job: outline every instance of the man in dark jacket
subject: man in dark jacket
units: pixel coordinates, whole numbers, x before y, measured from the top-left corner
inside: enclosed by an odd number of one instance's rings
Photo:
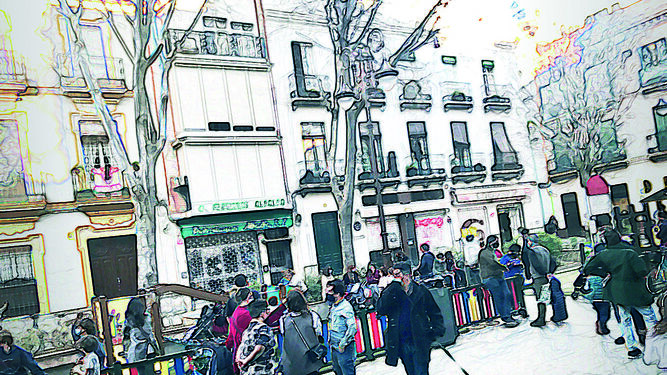
[[[542,295],[543,286],[549,284],[548,275],[554,274],[557,264],[555,259],[545,247],[539,245],[539,240],[537,235],[534,234],[524,235],[524,247],[522,253],[522,262],[524,265],[524,270],[527,280],[533,279],[532,285],[537,301],[538,313],[538,317],[535,321],[531,322],[531,326],[536,327],[540,327],[546,325],[546,303],[539,302]]]
[[[0,374],[17,375],[26,375],[30,374],[35,375],[46,375],[46,374],[33,358],[31,353],[13,344],[13,337],[9,331],[0,331]]]
[[[496,235],[490,235],[487,240],[487,244],[483,250],[479,253],[479,260],[480,276],[485,287],[490,291],[499,314],[506,327],[511,328],[518,326],[519,323],[511,317],[512,304],[513,300],[502,273],[508,270],[504,265],[500,264],[495,254],[495,250],[500,246]]]
[[[658,228],[658,232],[656,236],[660,241],[660,246],[663,247],[667,247],[667,212],[663,211],[660,211],[657,216],[658,216],[658,222],[657,226]]]
[[[607,249],[590,259],[583,269],[583,274],[605,277],[609,274],[609,280],[603,288],[603,298],[618,305],[621,318],[621,329],[629,351],[627,355],[631,358],[639,358],[642,353],[638,346],[632,327],[631,309],[634,308],[643,316],[646,323],[647,331],[651,330],[657,321],[655,313],[652,307],[653,297],[647,290],[645,286],[645,276],[649,273],[649,269],[645,263],[634,250],[631,245],[622,242],[619,234],[614,230],[606,230],[603,236]]]
[[[423,278],[429,278],[433,276],[433,270],[435,258],[434,254],[430,251],[430,247],[428,243],[423,243],[420,247],[422,254],[420,265],[418,269],[419,275]]]
[[[407,375],[428,375],[429,371],[430,353],[431,345],[436,338],[444,334],[444,321],[440,309],[429,291],[425,286],[415,283],[411,277],[411,269],[409,263],[401,262],[394,265],[393,275],[395,280],[383,290],[377,305],[377,311],[379,315],[384,315],[388,318],[385,336],[386,363],[391,366],[397,366],[399,357],[405,368]]]

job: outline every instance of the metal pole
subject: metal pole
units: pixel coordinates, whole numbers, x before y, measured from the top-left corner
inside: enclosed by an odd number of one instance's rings
[[[366,101],[366,105],[365,107],[367,116],[367,120],[364,124],[367,128],[369,136],[369,147],[371,170],[371,174],[373,178],[373,186],[376,191],[376,202],[378,210],[383,248],[383,252],[386,253],[389,251],[388,238],[388,234],[386,230],[386,219],[385,217],[382,199],[382,186],[380,182],[380,171],[378,171],[377,158],[377,151],[375,147],[375,139],[373,122],[371,120],[371,115],[368,101]]]

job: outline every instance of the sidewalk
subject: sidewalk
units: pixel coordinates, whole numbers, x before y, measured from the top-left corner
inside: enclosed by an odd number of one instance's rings
[[[589,304],[580,299],[575,301],[568,297],[567,304],[569,319],[559,327],[550,321],[544,328],[529,327],[529,321],[537,316],[534,296],[525,296],[530,317],[513,330],[500,327],[487,327],[459,336],[455,344],[447,348],[458,363],[471,375],[567,375],[571,374],[622,375],[652,375],[661,373],[656,366],[645,366],[641,359],[631,360],[627,358],[627,348],[623,345],[615,345],[613,340],[620,335],[620,330],[613,317],[608,324],[612,334],[605,336],[598,336],[594,331],[595,313]],[[461,374],[458,366],[441,350],[433,350],[430,368],[430,375]],[[391,374],[406,374],[401,364],[397,367],[390,367],[384,364],[384,358],[380,358],[375,361],[359,365],[356,373],[360,375]],[[551,308],[547,308],[547,318],[551,317]]]

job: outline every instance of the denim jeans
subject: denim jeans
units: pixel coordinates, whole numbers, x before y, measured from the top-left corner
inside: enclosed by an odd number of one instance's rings
[[[497,277],[492,277],[484,279],[484,285],[491,293],[496,309],[500,315],[501,319],[504,321],[508,321],[512,320],[511,315],[513,299],[508,288],[507,284],[503,278]]]
[[[399,347],[399,358],[401,359],[407,375],[429,375],[430,349],[426,350],[419,350],[411,343],[402,343]]]
[[[611,303],[607,301],[593,301],[592,303],[593,307],[597,314],[597,320],[601,325],[605,327],[609,319],[610,319]]]
[[[356,353],[356,347],[353,341],[352,343],[348,344],[343,353],[339,352],[337,349],[331,348],[333,370],[336,375],[355,375],[356,373],[355,365]]]
[[[633,325],[631,313],[632,308],[636,309],[643,317],[645,321],[647,331],[650,331],[654,327],[657,322],[657,320],[655,312],[651,306],[639,307],[635,306],[631,307],[618,305],[621,319],[621,329],[622,333],[625,338],[628,349],[629,350],[637,349],[637,340],[633,330]]]

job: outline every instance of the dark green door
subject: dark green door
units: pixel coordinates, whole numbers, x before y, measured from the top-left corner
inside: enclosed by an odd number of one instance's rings
[[[339,274],[343,272],[343,265],[337,214],[336,212],[326,212],[322,213],[316,213],[312,215],[313,226],[318,264],[320,272],[327,267],[331,266],[335,273]]]

